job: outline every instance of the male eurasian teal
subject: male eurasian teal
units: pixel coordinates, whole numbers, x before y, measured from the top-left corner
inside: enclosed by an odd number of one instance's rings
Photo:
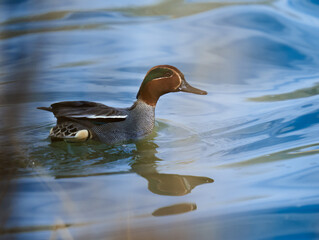
[[[168,65],[160,65],[152,68],[148,71],[141,85],[136,97],[137,101],[129,108],[114,108],[99,103],[84,101],[68,101],[55,103],[48,107],[38,107],[40,109],[52,112],[57,119],[57,125],[50,130],[50,134],[51,140],[64,140],[72,142],[86,141],[88,139],[92,139],[111,144],[126,141],[139,139],[147,135],[152,132],[154,126],[155,116],[155,107],[159,97],[167,93],[183,91],[202,95],[206,95],[208,92],[190,86],[186,81],[183,74],[175,67]]]

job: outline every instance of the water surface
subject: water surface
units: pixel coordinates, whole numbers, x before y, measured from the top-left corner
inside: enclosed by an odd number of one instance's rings
[[[10,126],[19,142],[19,153],[24,157],[15,181],[16,189],[10,193],[14,203],[14,209],[2,232],[2,238],[33,239],[105,239],[278,239],[319,239],[318,212],[319,190],[319,123],[318,96],[319,6],[317,1],[196,1],[129,1],[107,2],[67,1],[62,3],[29,1],[5,1],[1,2],[0,33],[1,64],[0,73],[0,106],[2,113],[13,108],[20,114],[18,124]],[[156,127],[152,135],[142,141],[112,146],[90,142],[81,144],[53,143],[47,138],[49,130],[56,122],[50,113],[37,110],[36,106],[47,106],[56,101],[79,100],[97,101],[111,106],[128,107],[133,103],[140,84],[148,69],[159,64],[170,64],[179,68],[191,84],[208,92],[207,97],[183,93],[168,94],[161,98],[156,108]],[[9,115],[1,114],[2,149],[10,147],[4,136],[8,127]],[[18,70],[29,62],[33,63],[27,74],[17,75]],[[29,75],[32,80],[18,95],[16,90]]]

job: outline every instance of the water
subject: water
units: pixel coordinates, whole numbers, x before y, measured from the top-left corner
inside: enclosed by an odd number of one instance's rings
[[[19,150],[26,164],[22,164],[14,181],[16,189],[10,193],[15,206],[1,234],[4,239],[14,236],[19,239],[187,239],[319,239],[319,233],[319,180],[319,146],[318,73],[319,1],[313,1],[159,1],[116,2],[94,1],[43,2],[23,1],[1,1],[0,70],[1,111],[13,108],[22,113],[19,124],[11,126],[20,142]],[[50,113],[37,110],[36,106],[47,106],[53,102],[69,100],[84,100],[101,102],[111,106],[126,107],[132,104],[142,79],[149,68],[159,64],[170,64],[179,68],[191,84],[208,92],[207,97],[176,92],[163,96],[158,103],[156,113],[156,128],[153,134],[143,141],[112,146],[90,142],[83,144],[49,143],[48,132],[56,121]],[[34,60],[35,71],[27,88],[30,93],[24,98],[17,96],[15,90],[19,82],[10,80],[22,65]],[[8,143],[3,140],[1,148],[7,148]],[[2,121],[8,120],[8,116],[2,115]],[[2,134],[6,125],[1,125]]]

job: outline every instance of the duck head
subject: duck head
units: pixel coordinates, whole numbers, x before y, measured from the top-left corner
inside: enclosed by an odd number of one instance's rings
[[[207,95],[207,92],[193,87],[187,83],[184,76],[182,72],[175,67],[168,65],[159,65],[150,69],[147,73],[143,81],[137,94],[137,99],[141,100],[150,105],[155,106],[160,96],[170,92],[187,92],[202,95]]]

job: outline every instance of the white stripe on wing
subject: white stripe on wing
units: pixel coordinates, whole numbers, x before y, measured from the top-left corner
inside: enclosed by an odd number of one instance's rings
[[[128,116],[126,115],[120,115],[116,116],[112,115],[111,116],[99,115],[74,115],[69,117],[78,118],[82,118],[97,119],[101,118],[106,119],[118,119],[116,118],[123,119],[124,119]]]

